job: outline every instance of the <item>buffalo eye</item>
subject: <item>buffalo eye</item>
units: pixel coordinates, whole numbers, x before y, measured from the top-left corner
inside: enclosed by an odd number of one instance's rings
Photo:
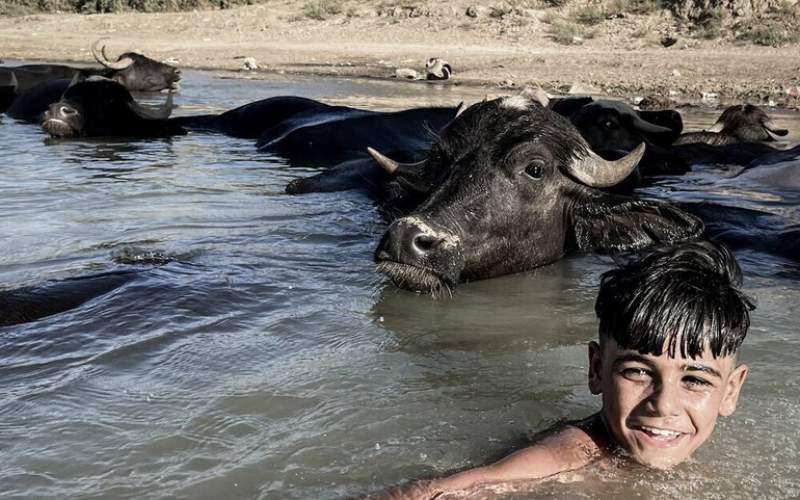
[[[526,167],[525,171],[524,171],[527,176],[533,179],[541,179],[544,171],[542,163],[535,162]]]
[[[611,121],[610,120],[606,120],[603,124],[605,127],[609,129],[614,128],[615,124]]]

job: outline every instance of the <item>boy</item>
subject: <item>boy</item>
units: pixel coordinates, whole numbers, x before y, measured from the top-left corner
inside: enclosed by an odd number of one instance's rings
[[[603,274],[595,309],[599,320],[599,341],[589,344],[589,388],[593,394],[601,394],[603,405],[600,412],[580,422],[565,425],[538,442],[490,465],[464,471],[442,479],[416,482],[384,493],[383,499],[432,499],[444,493],[484,483],[539,479],[563,472],[578,469],[620,450],[638,463],[660,469],[669,468],[689,458],[711,435],[718,416],[729,416],[734,412],[741,387],[747,376],[747,366],[737,364],[737,352],[745,337],[753,304],[738,288],[741,283],[741,272],[731,252],[724,246],[704,242],[684,244],[654,251],[641,260]]]

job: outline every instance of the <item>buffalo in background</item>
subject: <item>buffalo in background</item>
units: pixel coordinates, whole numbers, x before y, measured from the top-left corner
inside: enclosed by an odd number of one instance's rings
[[[41,115],[51,103],[56,102],[72,81],[79,81],[94,77],[103,77],[117,82],[131,92],[156,92],[164,90],[173,91],[178,90],[182,72],[173,66],[154,60],[136,52],[124,52],[114,60],[107,57],[105,45],[98,49],[101,39],[92,44],[92,53],[102,67],[75,67],[57,64],[29,64],[17,66],[0,67],[0,112],[5,112],[13,118],[26,121],[38,122]],[[35,107],[32,103],[39,103]]]
[[[727,107],[712,127],[706,131],[687,133],[680,136],[673,144],[705,143],[711,145],[725,145],[748,142],[770,142],[775,140],[774,135],[782,137],[788,135],[788,130],[779,128],[760,107],[748,104]]]

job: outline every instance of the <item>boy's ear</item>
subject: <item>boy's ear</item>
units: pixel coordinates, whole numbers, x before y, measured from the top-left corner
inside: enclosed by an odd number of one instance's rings
[[[670,244],[696,238],[703,232],[704,226],[701,220],[673,205],[657,201],[639,200],[602,193],[588,200],[583,200],[575,204],[572,213],[575,245],[582,251],[608,253],[633,251],[658,244]]]
[[[741,388],[745,381],[748,373],[748,367],[743,364],[735,368],[729,377],[725,387],[725,392],[720,407],[719,414],[724,417],[732,415],[736,408]]]
[[[597,342],[593,341],[589,343],[589,354],[588,383],[591,393],[596,395],[602,393],[602,348]]]

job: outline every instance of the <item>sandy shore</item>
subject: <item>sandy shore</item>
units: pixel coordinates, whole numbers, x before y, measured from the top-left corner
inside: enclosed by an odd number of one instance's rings
[[[434,56],[448,59],[454,70],[453,84],[516,88],[536,84],[551,92],[565,92],[574,86],[593,93],[630,97],[652,95],[669,96],[677,103],[725,104],[745,101],[794,108],[800,107],[800,48],[796,45],[777,49],[698,40],[683,32],[665,13],[609,19],[592,28],[588,39],[575,39],[580,45],[561,45],[552,40],[552,16],[570,14],[556,9],[528,10],[509,16],[494,17],[484,11],[476,18],[465,15],[469,3],[451,1],[446,7],[422,6],[418,12],[384,8],[380,2],[365,2],[322,20],[309,18],[301,1],[280,1],[226,10],[148,14],[134,13],[91,15],[55,14],[0,18],[0,58],[88,63],[93,61],[89,48],[97,37],[109,37],[108,46],[111,55],[126,49],[137,49],[157,59],[174,61],[179,67],[236,71],[245,78],[270,73],[331,75],[392,78],[397,68],[424,69],[424,60]],[[260,69],[248,72],[241,71],[244,57],[254,57]],[[677,44],[665,49],[659,41],[666,35],[677,37]]]

